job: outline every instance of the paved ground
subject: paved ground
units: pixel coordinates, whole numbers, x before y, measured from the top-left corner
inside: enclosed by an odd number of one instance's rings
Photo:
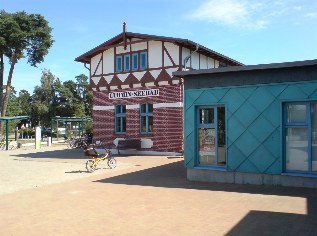
[[[0,192],[0,235],[197,235],[317,235],[317,190],[308,189],[205,183],[190,182],[186,180],[182,159],[173,157],[150,157],[142,156],[118,157],[118,168],[111,170],[104,166],[92,175],[85,172],[84,165],[86,159],[79,150],[64,150],[60,147],[42,149],[39,153],[32,150],[23,150],[0,152],[0,158],[1,171],[7,174],[6,180],[1,173]],[[9,186],[15,184],[21,187],[14,189]],[[5,191],[5,186],[9,187],[11,191]]]

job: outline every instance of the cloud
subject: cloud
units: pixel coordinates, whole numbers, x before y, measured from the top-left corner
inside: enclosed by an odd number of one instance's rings
[[[302,6],[294,6],[293,9],[297,11],[301,11],[302,10]]]
[[[317,12],[310,12],[306,14],[306,17],[313,18],[317,18]]]
[[[211,0],[204,3],[195,10],[190,16],[191,19],[202,20],[225,25],[242,28],[259,29],[265,28],[267,22],[263,19],[258,19],[254,21],[252,16],[254,12],[255,12],[262,7],[262,3],[257,3],[253,4],[247,1],[243,1],[225,0],[221,1],[217,0]]]
[[[297,12],[302,10],[302,6],[297,3],[295,4],[289,2],[285,0],[276,1],[272,0],[261,0],[257,1],[251,0],[208,0],[196,8],[193,12],[189,14],[189,19],[196,20],[205,21],[218,24],[241,29],[256,30],[264,29],[268,27],[274,19],[278,17],[290,14],[297,11]],[[310,15],[311,18],[314,15]]]

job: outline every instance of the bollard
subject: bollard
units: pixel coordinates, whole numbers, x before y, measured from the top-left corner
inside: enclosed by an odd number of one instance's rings
[[[35,129],[35,149],[40,149],[41,147],[41,128],[37,126]]]
[[[47,137],[47,146],[51,146],[51,137]]]

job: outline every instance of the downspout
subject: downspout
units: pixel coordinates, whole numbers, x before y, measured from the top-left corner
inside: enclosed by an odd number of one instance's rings
[[[184,58],[184,69],[186,72],[187,68],[186,65],[188,61],[191,57],[193,53],[198,51],[199,47],[199,45],[197,42],[195,51],[191,52],[189,55]]]
[[[90,68],[86,65],[87,63],[85,61],[84,66],[85,68],[90,71]]]

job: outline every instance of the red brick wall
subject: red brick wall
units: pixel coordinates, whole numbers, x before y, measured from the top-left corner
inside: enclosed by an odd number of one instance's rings
[[[143,150],[166,152],[182,152],[182,145],[183,121],[182,108],[178,107],[168,108],[162,107],[153,109],[153,134],[140,134],[140,109],[126,109],[126,118],[127,122],[126,127],[126,134],[115,134],[114,127],[114,110],[105,110],[107,111],[94,110],[93,115],[94,124],[93,128],[94,136],[94,141],[99,140],[107,147],[114,147],[113,141],[117,138],[123,138],[127,139],[136,138],[147,138],[153,140],[153,147],[150,149],[145,149]],[[182,89],[181,85],[171,85],[167,86],[154,87],[159,89],[159,96],[154,97],[140,98],[110,99],[108,97],[109,91],[94,92],[93,101],[93,106],[113,106],[118,104],[131,105],[138,105],[147,102],[155,104],[160,103],[171,103],[182,102]],[[137,89],[129,89],[129,91],[134,90],[139,90]],[[140,88],[140,90],[144,90],[146,88]],[[118,93],[120,90],[116,90]]]

